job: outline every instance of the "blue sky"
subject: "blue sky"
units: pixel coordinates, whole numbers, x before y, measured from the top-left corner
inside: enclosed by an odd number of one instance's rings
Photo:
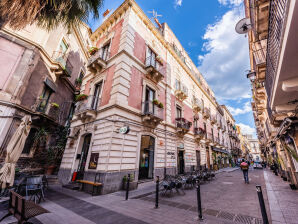
[[[244,11],[243,0],[145,0],[135,0],[149,17],[152,17],[148,11],[156,10],[162,17],[159,18],[160,22],[167,22],[170,27],[174,32],[195,64],[196,64],[215,93],[219,103],[227,105],[243,132],[255,134],[253,118],[250,105],[251,99],[251,94],[249,82],[245,76],[246,72],[249,68],[248,39],[243,35],[238,35],[234,29],[235,25],[240,19],[244,17]],[[106,9],[115,10],[124,0],[105,0],[104,6],[102,11],[103,13]],[[90,20],[89,24],[94,31],[101,23],[102,18],[95,21]]]

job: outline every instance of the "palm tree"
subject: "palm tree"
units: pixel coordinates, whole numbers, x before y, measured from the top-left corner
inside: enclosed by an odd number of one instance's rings
[[[92,15],[95,19],[99,17],[99,10],[102,6],[104,0],[0,0],[0,23],[7,24],[14,29],[21,29],[28,25],[35,23],[40,27],[45,28],[49,30],[55,28],[61,24],[69,28],[73,25],[77,25],[80,21],[87,22],[88,18]]]

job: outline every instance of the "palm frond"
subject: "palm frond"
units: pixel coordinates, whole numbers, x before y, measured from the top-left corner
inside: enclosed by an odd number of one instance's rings
[[[61,24],[69,29],[72,25],[76,25],[80,23],[80,21],[87,22],[88,18],[92,15],[95,19],[99,17],[99,11],[103,5],[103,0],[29,0],[0,0],[0,17],[5,23],[9,24],[12,28],[17,29],[21,29],[28,25],[35,23],[39,26],[48,30],[53,29],[57,27]]]

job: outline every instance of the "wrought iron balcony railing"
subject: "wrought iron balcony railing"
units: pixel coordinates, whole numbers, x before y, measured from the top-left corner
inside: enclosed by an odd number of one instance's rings
[[[100,104],[100,98],[97,96],[89,95],[86,99],[79,101],[76,103],[76,107],[75,114],[84,113],[82,112],[91,111],[97,111],[98,108]]]
[[[286,13],[289,1],[290,0],[271,0],[270,3],[269,22],[267,46],[267,51],[266,66],[267,68],[266,73],[266,77],[265,84],[269,103],[271,101],[272,91],[276,74],[279,58],[283,38],[282,37],[284,30],[284,22],[286,17]]]
[[[60,51],[54,51],[52,56],[56,62],[57,62],[61,65],[61,69],[64,71],[60,73],[64,73],[63,72],[68,76],[71,76],[73,70],[73,66],[68,59],[68,52],[64,52],[64,53]]]
[[[148,74],[153,81],[158,82],[164,79],[165,73],[165,67],[160,63],[162,62],[157,61],[156,57],[150,56],[146,58],[145,65],[146,69],[148,73]]]
[[[152,101],[145,101],[143,104],[143,113],[144,115],[148,115],[158,118],[162,120],[164,120],[164,110],[163,106],[159,105],[161,104],[156,104]]]
[[[184,118],[176,118],[176,127],[179,128],[189,130],[192,125],[192,122],[189,121]]]

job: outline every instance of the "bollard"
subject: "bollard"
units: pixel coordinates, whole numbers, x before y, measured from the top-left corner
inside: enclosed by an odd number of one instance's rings
[[[159,199],[159,176],[157,176],[156,185],[156,190],[155,205],[156,210],[159,206],[158,207]]]
[[[260,206],[261,207],[261,211],[263,220],[263,224],[269,224],[269,223],[266,210],[263,196],[262,191],[262,189],[260,185],[256,185],[257,192]]]
[[[199,220],[203,220],[202,212],[201,201],[200,189],[200,185],[198,180],[196,180],[197,193],[197,197],[198,213],[199,215],[198,216]]]
[[[129,188],[130,178],[130,174],[128,174],[127,184],[126,189],[126,200],[128,200]]]

